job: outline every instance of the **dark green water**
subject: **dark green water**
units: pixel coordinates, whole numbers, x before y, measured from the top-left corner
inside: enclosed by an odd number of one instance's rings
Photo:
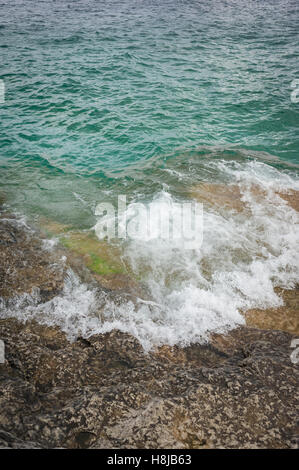
[[[83,229],[91,229],[95,225],[94,208],[99,201],[115,201],[118,194],[126,194],[129,201],[191,200],[193,187],[203,181],[238,185],[251,210],[251,217],[230,213],[225,218],[206,207],[204,244],[200,253],[179,255],[172,246],[128,246],[126,254],[138,276],[146,264],[151,274],[145,281],[155,302],[160,305],[159,328],[140,322],[140,317],[155,323],[157,318],[148,312],[128,320],[125,311],[116,313],[119,323],[106,323],[134,332],[147,346],[156,334],[159,342],[192,342],[203,338],[209,329],[225,328],[240,322],[240,309],[258,306],[279,305],[272,287],[294,285],[298,270],[297,244],[299,240],[295,216],[273,193],[298,189],[299,142],[298,138],[299,106],[291,97],[293,80],[298,79],[299,0],[226,0],[202,1],[154,0],[150,1],[42,0],[2,0],[0,7],[0,76],[6,87],[5,102],[0,105],[1,124],[0,145],[0,189],[10,207],[25,215],[42,216]],[[268,194],[263,206],[248,191],[250,184],[261,186]],[[210,264],[210,278],[206,276],[201,264],[203,259]],[[173,274],[170,285],[165,273]]]

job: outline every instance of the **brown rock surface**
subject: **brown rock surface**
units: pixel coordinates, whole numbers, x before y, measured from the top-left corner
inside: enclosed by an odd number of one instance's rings
[[[290,290],[280,289],[276,289],[276,292],[284,299],[284,304],[282,307],[269,309],[256,309],[248,310],[245,314],[247,325],[265,329],[277,329],[289,332],[298,336],[299,336],[299,288],[298,286],[294,289]]]
[[[227,210],[232,210],[239,212],[246,209],[246,205],[242,199],[242,195],[240,189],[237,185],[231,185],[203,182],[191,188],[190,196],[202,203],[215,208],[220,211]],[[288,205],[297,211],[299,211],[299,191],[290,190],[287,192],[280,192],[275,194],[277,194],[288,203]],[[266,192],[260,187],[256,185],[252,185],[250,189],[255,198],[261,200],[266,196]]]
[[[283,193],[279,193],[280,197],[281,197],[287,201],[290,206],[298,212],[299,212],[299,191],[289,191],[289,193],[285,194],[287,193],[281,194]]]

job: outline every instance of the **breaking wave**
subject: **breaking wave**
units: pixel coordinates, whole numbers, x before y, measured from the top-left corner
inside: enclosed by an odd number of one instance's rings
[[[104,333],[116,328],[136,336],[146,350],[158,345],[167,344],[188,345],[195,342],[207,342],[211,332],[223,333],[245,323],[243,312],[252,308],[267,308],[281,306],[284,302],[275,291],[275,287],[292,288],[298,283],[299,260],[299,213],[288,205],[284,197],[299,189],[299,179],[293,174],[280,171],[264,163],[257,161],[242,163],[220,160],[206,163],[221,175],[224,184],[221,188],[231,188],[238,203],[219,208],[213,199],[219,188],[216,184],[203,187],[209,198],[204,201],[203,244],[197,249],[186,250],[169,240],[162,239],[128,240],[122,243],[123,256],[136,277],[141,280],[147,296],[128,300],[125,295],[121,301],[115,301],[113,295],[82,283],[72,271],[68,271],[63,292],[49,301],[42,303],[38,291],[6,301],[2,300],[1,317],[15,316],[22,321],[33,319],[48,325],[58,325],[72,341],[79,336],[88,337],[97,333]],[[178,200],[175,196],[165,190],[154,195],[152,199],[157,209]],[[194,178],[194,187],[190,189],[190,198],[195,198],[202,183]],[[129,215],[132,211],[132,203],[127,209]],[[187,175],[180,174],[181,180]]]

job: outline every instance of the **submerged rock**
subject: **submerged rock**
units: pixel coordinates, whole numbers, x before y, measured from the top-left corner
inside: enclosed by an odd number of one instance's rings
[[[57,236],[61,244],[67,249],[66,254],[69,264],[73,266],[80,264],[88,268],[93,277],[97,281],[104,287],[111,290],[119,290],[124,289],[128,292],[141,295],[142,289],[138,283],[128,265],[124,262],[120,248],[104,240],[100,240],[91,232],[81,232],[74,230],[70,226],[64,225],[54,221],[42,220],[42,228],[46,235],[53,237]]]
[[[241,199],[241,193],[239,187],[236,185],[231,185],[219,184],[204,182],[191,188],[190,195],[192,198],[200,202],[209,206],[215,207],[219,209],[229,209],[234,210],[239,212],[244,209],[244,205]]]
[[[248,205],[244,199],[239,186],[235,184],[224,184],[203,182],[192,187],[191,186],[190,194],[191,198],[216,209],[221,213],[228,210],[237,212],[248,211]],[[272,196],[279,196],[280,200],[285,202],[296,211],[299,212],[299,191],[291,190],[281,192],[273,192]],[[260,186],[253,184],[250,187],[250,192],[256,201],[263,202],[267,195],[267,191]]]

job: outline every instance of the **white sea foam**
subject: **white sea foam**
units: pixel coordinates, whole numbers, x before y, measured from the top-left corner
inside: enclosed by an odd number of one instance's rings
[[[58,238],[53,238],[51,239],[45,239],[42,241],[42,245],[44,249],[44,250],[49,251],[53,251],[53,250],[58,243]]]
[[[72,339],[80,335],[86,337],[96,333],[104,333],[115,328],[128,332],[136,336],[148,351],[153,345],[170,344],[187,345],[191,343],[207,341],[211,332],[224,332],[245,322],[242,312],[251,308],[267,308],[282,305],[282,299],[273,291],[276,286],[291,288],[298,282],[299,260],[299,216],[277,193],[299,190],[299,181],[294,177],[259,162],[240,164],[222,161],[213,163],[232,184],[238,184],[247,211],[243,213],[230,212],[219,214],[215,209],[204,207],[204,231],[203,242],[199,250],[185,250],[176,243],[165,239],[128,240],[123,248],[125,257],[136,274],[142,279],[151,299],[137,299],[134,303],[130,301],[116,302],[86,285],[82,284],[72,272],[68,274],[63,293],[42,305],[37,293],[16,298],[12,304],[2,303],[1,316],[15,316],[22,320],[33,319],[51,325],[58,325]],[[155,206],[164,205],[173,196],[165,192],[154,196]],[[262,197],[250,189],[252,185],[261,187],[264,191]],[[128,214],[133,210],[129,205]]]
[[[71,269],[69,270],[65,279],[63,292],[47,302],[42,303],[39,289],[34,290],[31,294],[26,293],[7,300],[0,300],[0,317],[5,318],[14,317],[23,322],[34,320],[50,326],[59,326],[68,336],[72,340],[80,335],[87,336],[91,334],[93,329],[99,327],[99,321],[94,315],[97,308],[97,302],[96,291],[81,282]]]

